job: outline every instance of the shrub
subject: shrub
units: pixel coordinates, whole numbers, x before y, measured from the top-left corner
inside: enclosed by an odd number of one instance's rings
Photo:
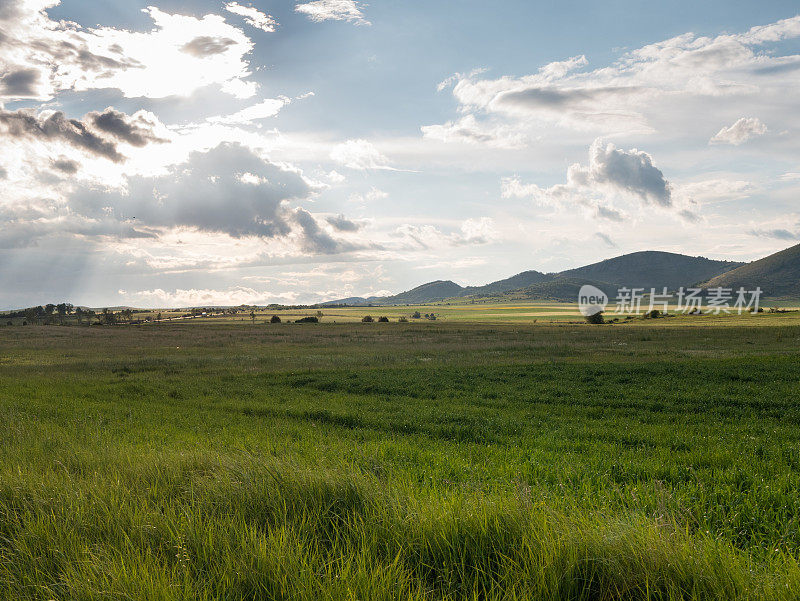
[[[319,322],[319,318],[315,316],[306,316],[295,321],[295,323],[317,323]]]
[[[364,316],[361,321],[364,323],[372,323],[374,320],[372,316],[368,315],[366,316]]]
[[[650,311],[645,313],[644,317],[646,318],[650,318],[655,319],[660,317],[661,315],[660,311],[658,309],[654,309]]]
[[[415,311],[412,315],[412,318],[415,319],[420,319],[421,317],[421,315],[419,311]]]
[[[389,318],[385,316],[382,316],[378,318],[378,322],[387,323],[389,322]]]
[[[598,312],[591,315],[585,316],[587,323],[594,324],[601,324],[605,323],[602,311],[598,311]]]
[[[281,323],[281,318],[277,315],[273,315],[270,320],[270,323]]]
[[[405,317],[400,317],[398,320],[399,323],[408,323],[408,319]]]

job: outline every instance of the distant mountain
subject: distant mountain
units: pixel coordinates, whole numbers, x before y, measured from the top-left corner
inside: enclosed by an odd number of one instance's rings
[[[546,281],[542,281],[529,286],[500,293],[469,298],[475,299],[479,298],[488,300],[505,301],[526,301],[530,300],[545,301],[556,301],[575,302],[578,297],[580,288],[585,284],[593,285],[606,293],[610,299],[615,297],[617,290],[617,285],[599,281],[574,278],[562,278],[558,277]]]
[[[557,274],[558,278],[576,278],[610,283],[619,286],[650,288],[661,288],[665,286],[670,290],[702,282],[743,265],[737,262],[712,260],[702,257],[694,257],[675,253],[656,251],[642,251],[624,255]]]
[[[322,304],[345,304],[354,306],[371,304],[384,305],[422,304],[462,298],[477,299],[481,298],[494,299],[500,298],[534,300],[575,300],[581,284],[587,283],[595,285],[614,297],[619,286],[638,287],[647,289],[667,287],[671,290],[705,281],[743,265],[737,262],[712,260],[702,257],[695,257],[674,253],[655,251],[642,251],[617,257],[582,267],[554,274],[548,274],[531,270],[481,286],[463,287],[449,280],[439,280],[427,283],[397,295],[384,297],[355,297],[327,302]]]
[[[760,287],[766,297],[778,298],[783,297],[800,298],[800,244],[731,270],[710,279],[702,283],[702,287],[707,288],[724,287],[736,290],[740,287],[750,290]]]
[[[482,286],[474,286],[463,288],[460,296],[472,296],[496,294],[527,287],[538,283],[552,280],[554,276],[551,274],[546,274],[536,271],[530,270],[518,274],[506,279],[501,280]]]
[[[430,302],[436,302],[461,295],[464,289],[463,287],[451,281],[438,280],[424,284],[405,292],[392,296],[379,299],[380,304],[391,304],[395,305],[406,304],[422,304]]]

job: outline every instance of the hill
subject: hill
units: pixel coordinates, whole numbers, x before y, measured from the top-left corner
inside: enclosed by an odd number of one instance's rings
[[[552,280],[554,276],[533,270],[529,270],[505,279],[496,281],[482,286],[473,286],[467,287],[462,290],[462,296],[484,296],[501,293],[526,287],[543,282]]]
[[[533,300],[552,301],[575,302],[578,297],[580,288],[585,284],[593,285],[606,293],[610,299],[615,297],[618,285],[598,281],[575,278],[562,278],[558,277],[547,281],[541,281],[529,286],[512,290],[506,292],[487,295],[483,294],[469,297],[475,299],[483,299],[501,301],[522,301]]]
[[[558,278],[575,278],[605,282],[619,286],[650,288],[661,288],[665,286],[671,289],[687,286],[702,282],[743,265],[737,262],[712,260],[702,257],[694,257],[675,253],[656,251],[642,251],[624,255],[557,274]]]
[[[800,244],[789,248],[731,270],[710,279],[702,283],[702,287],[707,288],[722,287],[737,290],[740,286],[750,291],[760,286],[764,296],[774,298],[800,298]]]
[[[438,280],[424,284],[405,292],[392,296],[376,299],[376,303],[383,304],[419,304],[440,301],[445,299],[462,295],[464,288],[454,282],[447,280]]]

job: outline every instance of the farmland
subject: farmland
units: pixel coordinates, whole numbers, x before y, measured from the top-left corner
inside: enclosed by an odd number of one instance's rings
[[[800,594],[800,320],[797,313],[732,316],[689,316],[597,326],[579,324],[575,308],[567,305],[501,306],[417,307],[423,313],[435,311],[439,319],[397,323],[411,308],[325,309],[321,324],[264,323],[271,313],[119,326],[16,326],[0,328],[0,598],[18,599],[794,599]],[[390,315],[392,323],[360,323],[361,315]],[[284,323],[305,313],[285,311]]]

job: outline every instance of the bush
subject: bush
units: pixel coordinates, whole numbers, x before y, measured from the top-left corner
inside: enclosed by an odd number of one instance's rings
[[[273,315],[270,320],[270,323],[281,323],[281,318],[277,315]]]
[[[420,319],[421,317],[421,315],[419,311],[415,311],[412,315],[412,318],[415,319]]]
[[[295,323],[317,323],[319,322],[319,318],[315,316],[306,316],[295,321]]]
[[[399,323],[408,323],[408,319],[405,317],[400,317],[398,320]]]
[[[382,316],[378,318],[378,322],[387,323],[389,322],[389,318],[385,316]]]
[[[369,315],[365,316],[364,316],[361,321],[364,323],[371,323],[375,320]]]
[[[601,324],[605,323],[602,311],[596,313],[585,317],[587,322],[591,324]]]
[[[650,311],[645,313],[644,317],[646,318],[650,318],[655,319],[661,317],[661,313],[658,309],[654,309]]]

